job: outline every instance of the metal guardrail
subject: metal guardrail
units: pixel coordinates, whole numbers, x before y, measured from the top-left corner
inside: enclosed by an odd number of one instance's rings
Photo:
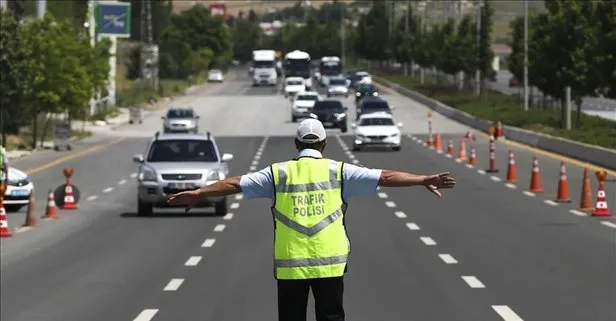
[[[562,138],[552,136],[510,126],[504,126],[504,134],[507,139],[511,140],[533,147],[567,156],[613,170],[616,170],[616,150],[588,144],[581,143]],[[456,109],[392,82],[380,77],[373,75],[373,79],[377,82],[432,109],[440,114],[483,132],[487,132],[488,128],[492,125],[492,121],[481,119]]]

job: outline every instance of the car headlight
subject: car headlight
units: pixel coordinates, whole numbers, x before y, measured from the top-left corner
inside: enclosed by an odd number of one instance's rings
[[[342,113],[334,115],[336,116],[337,120],[340,120],[346,117],[346,114]]]
[[[375,96],[375,97],[379,95],[379,93],[377,92],[373,92],[373,94],[371,95]]]
[[[356,96],[359,97],[361,94],[358,92],[356,92]]]
[[[155,181],[157,180],[157,176],[156,173],[153,169],[146,167],[142,167],[140,172],[138,176],[138,180],[141,181]]]
[[[223,180],[224,178],[224,174],[221,172],[216,170],[208,173],[206,180],[209,181],[214,181]]]

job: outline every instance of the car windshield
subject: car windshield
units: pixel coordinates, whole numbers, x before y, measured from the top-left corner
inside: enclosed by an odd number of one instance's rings
[[[218,161],[216,150],[212,141],[206,140],[160,140],[154,142],[151,147],[147,158],[147,162],[214,162]]]
[[[371,85],[362,85],[359,90],[360,92],[364,92],[368,93],[377,91],[377,88]]]
[[[384,101],[373,101],[369,102],[365,102],[361,107],[362,111],[369,110],[382,110],[389,111],[390,109],[388,104]]]
[[[219,74],[222,72],[219,70],[211,70],[210,73],[213,74]]]
[[[337,78],[333,78],[335,79],[330,79],[330,85],[344,85],[346,84],[346,80],[345,79]]]
[[[253,61],[252,63],[254,68],[274,68],[275,64],[275,62],[273,61]]]
[[[362,77],[370,76],[369,75],[369,73],[365,72],[357,72],[356,75]]]
[[[389,118],[365,118],[360,121],[359,125],[362,126],[383,126],[394,125],[393,119]]]
[[[298,80],[287,80],[287,85],[302,85],[303,83],[302,81]]]
[[[186,109],[170,109],[167,114],[167,118],[171,119],[176,118],[192,118],[194,117],[193,112],[192,110]]]
[[[315,95],[299,95],[297,98],[297,100],[310,101],[317,101],[318,99],[319,98]]]
[[[342,112],[344,109],[342,104],[338,101],[319,101],[321,102],[317,102],[313,108],[314,111],[337,112]]]

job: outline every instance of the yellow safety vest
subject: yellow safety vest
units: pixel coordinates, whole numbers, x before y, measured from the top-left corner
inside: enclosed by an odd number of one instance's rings
[[[276,279],[308,279],[344,276],[350,246],[344,224],[344,216],[347,206],[342,199],[342,163],[327,159],[302,157],[296,160],[272,164],[271,168],[275,186],[275,200],[272,210],[275,224],[274,259],[274,273]]]

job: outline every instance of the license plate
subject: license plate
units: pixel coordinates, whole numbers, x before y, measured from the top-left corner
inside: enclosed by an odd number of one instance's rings
[[[169,183],[168,186],[171,189],[190,189],[194,188],[194,184],[190,183]]]
[[[323,125],[326,126],[332,126],[333,124],[333,122],[323,122]]]
[[[25,196],[29,195],[29,191],[25,189],[20,189],[16,190],[12,190],[11,193],[12,196]]]

